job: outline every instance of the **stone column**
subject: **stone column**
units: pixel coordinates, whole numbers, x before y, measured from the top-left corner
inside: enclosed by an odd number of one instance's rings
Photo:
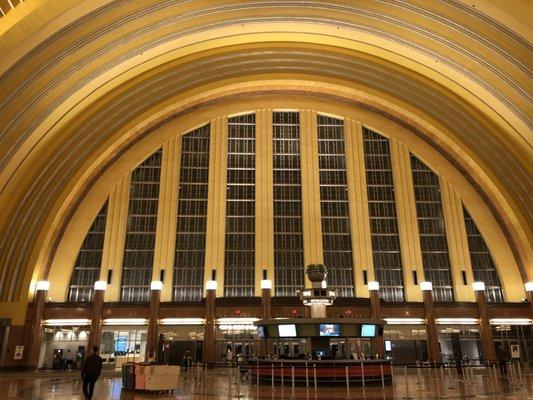
[[[371,313],[371,318],[376,319],[380,319],[382,318],[380,306],[379,287],[379,283],[374,281],[368,282],[368,287],[370,299]],[[373,338],[373,343],[374,353],[378,355],[378,358],[384,358],[384,344],[383,337],[384,336],[380,335]]]
[[[149,308],[149,317],[147,333],[147,342],[145,352],[147,361],[151,357],[157,357],[158,351],[158,326],[161,292],[163,284],[161,281],[152,281],[151,286]]]
[[[42,340],[42,326],[44,313],[44,309],[48,292],[50,285],[49,281],[38,281],[36,284],[36,288],[34,304],[35,304],[33,318],[30,324],[28,347],[24,352],[26,356],[25,358],[28,369],[37,369],[39,359],[41,342]]]
[[[94,293],[92,305],[92,315],[91,320],[90,333],[88,343],[88,347],[86,353],[87,355],[91,354],[92,348],[94,346],[100,347],[101,340],[102,336],[102,330],[103,308],[105,293],[107,286],[107,281],[96,281],[94,285]]]
[[[533,281],[531,282],[529,282],[525,283],[525,288],[528,301],[530,304],[531,313],[530,317],[533,318]]]
[[[206,281],[205,316],[205,325],[203,351],[203,362],[206,364],[211,364],[215,362],[215,344],[216,328],[215,324],[216,316],[216,299],[217,281]]]
[[[420,285],[422,292],[425,313],[427,337],[428,356],[430,361],[441,363],[441,357],[437,333],[435,313],[434,312],[434,302],[432,292],[432,282],[421,282]]]
[[[478,310],[479,326],[479,330],[482,347],[484,355],[485,361],[496,361],[495,347],[488,313],[487,304],[485,293],[485,284],[482,282],[474,282],[472,285],[475,295]]]

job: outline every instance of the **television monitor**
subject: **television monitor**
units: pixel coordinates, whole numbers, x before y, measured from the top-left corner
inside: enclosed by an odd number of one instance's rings
[[[362,324],[361,329],[361,337],[375,337],[376,335],[376,325],[370,324]]]
[[[385,351],[392,351],[392,345],[390,340],[385,340]]]
[[[285,324],[283,325],[278,325],[278,329],[279,337],[295,337],[297,336],[296,332],[296,328],[295,324]]]
[[[331,337],[340,336],[340,329],[339,324],[320,324],[319,327],[319,335],[322,336],[327,337]]]
[[[264,338],[265,336],[265,331],[264,326],[258,326],[257,329],[258,337],[260,338]]]

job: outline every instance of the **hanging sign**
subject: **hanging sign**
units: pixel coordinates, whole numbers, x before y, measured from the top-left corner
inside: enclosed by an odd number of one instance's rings
[[[23,355],[24,347],[23,345],[20,345],[15,347],[15,350],[13,359],[18,360],[22,359]]]
[[[510,347],[511,353],[511,357],[514,359],[519,359],[520,357],[520,352],[519,345],[511,345]]]

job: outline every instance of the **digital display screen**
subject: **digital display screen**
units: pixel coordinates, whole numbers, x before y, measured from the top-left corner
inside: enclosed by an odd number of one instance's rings
[[[375,337],[376,335],[376,325],[363,324],[361,327],[361,337]]]
[[[280,337],[295,337],[297,336],[296,331],[296,326],[293,324],[287,324],[285,325],[278,325],[278,332]]]
[[[257,329],[258,337],[260,338],[264,338],[265,336],[265,331],[264,326],[258,326]]]
[[[386,340],[385,343],[385,351],[392,351],[392,345],[390,340]]]
[[[325,337],[333,337],[338,336],[340,335],[340,331],[339,324],[320,324],[319,327],[319,335]]]

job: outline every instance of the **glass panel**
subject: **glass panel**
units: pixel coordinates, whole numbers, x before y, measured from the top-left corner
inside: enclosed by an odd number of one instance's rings
[[[485,283],[486,293],[487,300],[491,302],[500,302],[504,301],[500,282],[496,268],[489,250],[473,219],[463,206],[464,219],[465,223],[470,256],[473,273],[475,281],[481,281]]]
[[[106,201],[94,220],[83,242],[75,263],[70,283],[68,299],[69,302],[88,302],[92,300],[94,288],[94,283],[99,280],[101,265],[107,214],[108,202]]]
[[[443,213],[438,176],[427,166],[414,156],[410,155],[418,222],[425,279],[433,283],[433,294],[437,302],[453,301],[453,294],[451,272]]]
[[[226,214],[225,253],[224,278],[224,297],[235,297],[254,296],[255,270],[255,114],[249,114],[228,119],[228,150],[227,181]]]
[[[319,154],[320,193],[321,199],[322,232],[324,259],[324,263],[328,270],[328,283],[333,287],[337,288],[339,297],[354,297],[354,282],[349,209],[344,137],[344,128],[343,121],[333,118],[319,115],[317,119]]]
[[[130,196],[124,254],[122,271],[121,302],[140,302],[149,300],[150,283],[152,279],[152,272],[156,230],[162,152],[161,148],[131,172]]]
[[[389,143],[388,139],[366,128],[363,128],[363,141],[364,145],[367,191],[374,266],[376,279],[380,285],[380,296],[387,301],[403,301],[404,297],[403,288],[403,279],[402,262],[396,212],[396,204]]]
[[[201,301],[203,294],[204,269],[207,217],[209,159],[210,134],[210,124],[186,134],[182,138],[178,209],[174,268],[173,297],[174,301]]]
[[[304,286],[302,214],[301,183],[300,148],[299,113],[295,112],[273,112],[273,150],[274,204],[274,258],[275,280],[275,296],[297,296],[297,290]]]

